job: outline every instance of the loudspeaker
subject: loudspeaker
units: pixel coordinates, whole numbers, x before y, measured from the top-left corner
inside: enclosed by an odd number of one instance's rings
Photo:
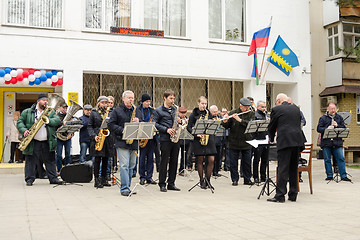
[[[91,161],[87,161],[83,163],[79,163],[69,164],[63,167],[60,172],[60,175],[63,181],[70,183],[87,183],[91,181],[92,180],[93,172],[93,162]]]

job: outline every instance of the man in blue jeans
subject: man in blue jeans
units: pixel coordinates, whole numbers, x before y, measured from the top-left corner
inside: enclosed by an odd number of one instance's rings
[[[345,161],[343,153],[343,142],[342,138],[332,138],[334,139],[326,138],[324,139],[323,137],[325,129],[345,128],[344,120],[341,116],[336,113],[336,104],[332,102],[328,103],[327,111],[319,120],[317,128],[317,132],[321,133],[321,147],[323,150],[325,168],[327,176],[325,180],[333,180],[333,174],[331,162],[331,154],[333,154],[338,164],[338,168],[340,175],[342,181],[351,181],[347,176],[345,165]]]
[[[65,149],[65,162],[64,166],[70,163],[71,140],[71,139],[73,135],[72,133],[71,135],[69,135],[67,140],[65,141],[58,139],[57,138],[56,158],[57,168],[57,172],[59,173],[61,169],[63,164],[62,161],[62,154],[63,146]],[[66,124],[67,123],[62,120],[65,118],[67,110],[68,107],[66,103],[65,103],[59,107],[58,110],[57,114],[60,119],[60,122],[59,127]]]
[[[83,108],[83,116],[82,116],[79,118],[82,122],[83,127],[80,130],[80,135],[79,139],[80,145],[80,162],[85,162],[86,160],[86,153],[90,146],[90,137],[87,128],[88,123],[90,114],[91,114],[92,108],[92,106],[88,104],[85,104]],[[92,156],[91,160],[94,162],[94,158]]]

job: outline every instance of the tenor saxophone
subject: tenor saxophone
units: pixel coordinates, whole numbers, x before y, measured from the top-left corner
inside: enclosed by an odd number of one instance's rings
[[[177,109],[175,114],[173,126],[172,128],[175,130],[175,134],[170,136],[170,138],[171,142],[176,143],[179,141],[181,130],[180,124],[177,121],[177,120],[179,116],[179,108],[178,106],[174,104],[174,105],[176,108]]]
[[[133,104],[132,103],[133,109],[132,115],[130,121],[130,122],[134,122],[133,121],[136,115],[136,106]],[[131,145],[132,144],[134,140],[132,139],[127,139],[126,141],[126,145],[127,144]]]
[[[209,136],[210,135],[204,134],[202,136],[201,134],[200,140],[200,144],[206,146],[208,144]],[[208,117],[209,113],[207,109],[205,109],[206,111],[206,116],[205,114],[204,120],[208,120]],[[202,119],[202,115],[199,119],[200,120]]]
[[[99,138],[98,142],[96,142],[95,146],[95,150],[97,151],[101,151],[103,147],[106,137],[110,135],[110,131],[107,129],[100,129],[98,136]],[[102,123],[102,125],[108,116],[110,110],[110,106],[109,108],[108,106],[104,117]]]

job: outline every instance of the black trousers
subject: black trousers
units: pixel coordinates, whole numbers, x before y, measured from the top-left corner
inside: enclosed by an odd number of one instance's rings
[[[17,159],[21,161],[25,160],[23,158],[22,152],[19,150],[17,148],[19,144],[19,142],[11,142],[10,156],[10,160],[13,162],[14,162],[15,154],[15,152],[18,152],[19,156],[19,159]]]
[[[214,163],[213,174],[217,174],[220,170],[222,161],[222,150],[221,152],[222,145],[218,146],[216,146],[216,150],[217,152],[215,156]]]
[[[254,155],[253,162],[253,178],[256,179],[256,178],[259,179],[259,161],[260,163],[260,176],[261,180],[266,180],[266,170],[267,162],[269,158],[269,147],[265,145],[259,145],[258,148],[254,148],[253,151]]]
[[[94,177],[97,178],[98,178],[99,174],[100,164],[101,161],[101,167],[102,165],[101,172],[101,177],[106,178],[108,162],[108,157],[95,157],[94,168]]]
[[[299,147],[290,147],[288,148],[281,149],[277,151],[278,165],[278,169],[277,178],[278,178],[275,198],[280,199],[284,199],[287,192],[287,180],[289,180],[289,191],[288,196],[291,198],[296,199],[298,193],[297,184],[297,173],[298,167],[299,151]]]
[[[159,186],[164,186],[166,185],[165,180],[166,182],[167,173],[169,173],[168,179],[167,181],[168,185],[174,185],[175,183],[177,168],[180,145],[179,143],[167,142],[163,142],[162,140],[160,145],[161,151],[160,169],[159,174]],[[169,168],[167,167],[169,164]]]
[[[55,150],[51,153],[49,149],[49,145],[48,141],[41,141],[33,140],[34,144],[33,153],[32,155],[25,155],[25,181],[28,182],[34,182],[36,173],[35,170],[36,168],[41,166],[41,162],[44,162],[46,170],[46,173],[50,182],[54,182],[58,181],[56,170]]]

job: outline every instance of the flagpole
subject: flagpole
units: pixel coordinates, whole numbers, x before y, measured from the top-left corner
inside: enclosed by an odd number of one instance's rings
[[[266,68],[262,79],[264,79],[267,72],[268,68],[270,64],[270,62],[269,60]],[[263,82],[263,81],[262,80],[262,82]]]
[[[259,79],[261,79],[262,74],[262,70],[265,56],[267,45],[264,50],[263,59],[262,58],[262,63],[259,76]]]

